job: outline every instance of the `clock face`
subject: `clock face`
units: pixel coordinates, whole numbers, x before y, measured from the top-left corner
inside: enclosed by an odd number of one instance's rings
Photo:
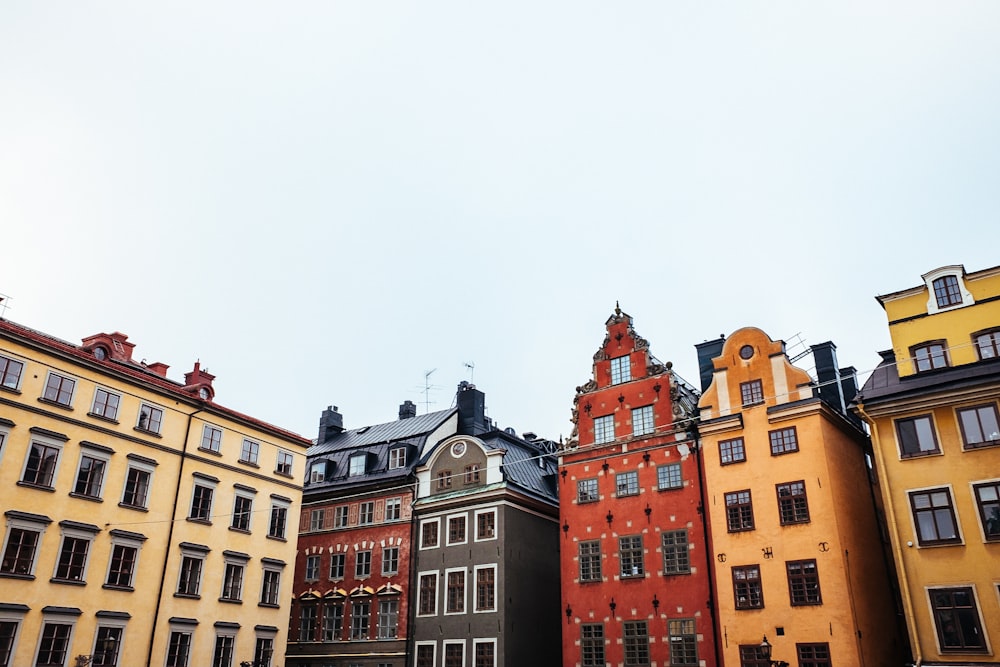
[[[466,443],[462,441],[453,444],[451,449],[451,453],[453,457],[458,458],[464,455],[466,448]]]

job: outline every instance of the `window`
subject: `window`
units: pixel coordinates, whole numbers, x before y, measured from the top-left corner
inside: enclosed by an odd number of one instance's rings
[[[275,472],[280,475],[291,476],[293,467],[293,455],[290,453],[280,449],[277,453]]]
[[[379,602],[378,613],[378,626],[377,630],[379,639],[395,639],[398,635],[398,612],[399,604],[398,600],[383,600]]]
[[[772,456],[798,451],[797,434],[796,427],[792,427],[769,431],[769,435],[771,451]]]
[[[309,530],[313,531],[320,530],[324,527],[325,511],[324,509],[315,509],[310,511]]]
[[[740,663],[739,667],[771,667],[771,661],[763,656],[759,644],[751,644],[749,645],[740,645],[739,648]]]
[[[578,492],[577,501],[579,503],[596,502],[599,498],[598,493],[598,481],[595,477],[594,479],[588,479],[577,481]]]
[[[382,575],[389,575],[398,573],[399,555],[399,547],[384,547],[382,553]]]
[[[120,395],[111,392],[103,388],[96,388],[91,414],[96,416],[103,417],[109,420],[116,420],[120,403]]]
[[[191,648],[191,632],[171,631],[168,647],[166,665],[168,667],[188,667]]]
[[[615,385],[630,381],[631,380],[630,363],[630,359],[627,354],[626,356],[618,357],[611,360],[611,384]]]
[[[481,477],[480,474],[480,468],[479,464],[471,464],[466,466],[464,472],[464,484],[472,484],[480,482]]]
[[[12,667],[12,660],[14,653],[14,647],[20,624],[20,620],[4,618],[0,620],[0,667]],[[3,358],[0,358],[1,363]]]
[[[798,660],[799,667],[831,667],[830,652],[828,643],[796,643],[796,649]]]
[[[464,569],[459,571],[450,571],[446,573],[447,578],[446,603],[446,613],[465,613],[465,581],[466,573]]]
[[[648,627],[646,621],[626,621],[623,625],[624,662],[625,666],[643,666],[650,665]]]
[[[345,505],[346,506],[339,506],[335,508],[334,517],[334,528],[343,528],[348,526],[348,517],[349,507]]]
[[[331,553],[330,570],[330,578],[335,580],[344,578],[345,574],[346,554],[342,553]]]
[[[130,459],[121,504],[127,507],[139,509],[145,509],[147,505],[153,469],[152,465]]]
[[[591,541],[582,541],[578,543],[578,554],[580,578],[580,582],[600,581],[602,577],[600,540],[593,540]]]
[[[235,638],[231,635],[217,635],[213,653],[213,660],[212,667],[231,667],[234,649]]]
[[[461,544],[467,542],[466,533],[466,515],[448,517],[448,545]]]
[[[473,639],[474,651],[474,667],[496,667],[496,640],[491,639],[483,640]]]
[[[360,502],[359,509],[358,524],[363,525],[372,524],[374,521],[374,501]]]
[[[241,451],[239,461],[245,463],[256,465],[258,463],[259,451],[259,443],[246,439],[244,439],[241,446]]]
[[[138,421],[136,428],[154,434],[159,434],[161,429],[163,414],[162,409],[146,404],[141,404]]]
[[[935,369],[944,368],[948,366],[948,362],[946,354],[946,348],[943,342],[933,342],[911,348],[911,355],[915,368],[916,372],[923,372]]]
[[[99,456],[95,453],[85,452],[81,456],[74,489],[74,494],[88,498],[99,499],[102,493],[104,476],[108,460],[106,456]]]
[[[1000,329],[996,330],[985,332],[974,335],[974,340],[980,361],[1000,357]],[[2,367],[2,360],[0,360],[0,367]]]
[[[189,515],[189,519],[207,522],[211,522],[211,511],[214,488],[208,485],[200,483],[195,483],[193,487],[192,501]]]
[[[917,530],[918,543],[922,546],[941,544],[953,544],[962,542],[957,530],[957,522],[949,488],[939,488],[922,491],[909,493],[911,507]]]
[[[61,521],[60,526],[62,533],[62,540],[59,554],[53,578],[61,581],[84,582],[88,561],[89,549],[94,537],[99,530],[98,526],[92,526],[69,521]]]
[[[664,574],[690,574],[690,554],[687,528],[678,530],[665,531],[661,534],[664,569]]]
[[[679,489],[683,488],[682,472],[680,463],[657,466],[657,470],[658,490],[664,490]]]
[[[372,552],[368,550],[366,551],[359,551],[356,555],[356,571],[355,576],[358,578],[369,577],[371,573]]]
[[[720,464],[723,465],[745,461],[746,457],[744,439],[742,437],[733,439],[721,441],[719,442]]]
[[[807,560],[791,561],[786,562],[787,576],[791,602],[792,606],[822,604],[818,571],[815,558]]]
[[[745,407],[763,403],[764,401],[762,380],[753,380],[748,382],[744,382],[740,384],[741,397],[742,401],[742,406]]]
[[[749,489],[725,494],[727,525],[728,532],[737,532],[750,530],[754,530],[754,521],[751,494]]]
[[[431,573],[422,573],[419,577],[419,588],[418,615],[422,616],[427,615],[435,615],[437,612],[436,604],[437,600],[436,593],[438,577],[438,572]]]
[[[416,667],[435,667],[436,661],[436,644],[432,642],[430,643],[422,643],[416,645]]]
[[[641,534],[634,536],[619,537],[619,555],[621,568],[620,573],[622,578],[633,577],[640,577],[644,576],[644,568],[642,538]]]
[[[220,601],[228,601],[230,602],[241,601],[244,570],[244,564],[228,561],[225,566],[222,593],[220,597]]]
[[[479,612],[484,611],[496,611],[495,588],[496,565],[490,565],[488,566],[478,566],[475,568],[476,582],[476,606],[475,611]]]
[[[102,625],[97,628],[93,658],[91,663],[92,667],[117,667],[119,663],[119,656],[123,633],[123,627],[119,627]]]
[[[369,638],[370,616],[370,601],[365,600],[363,601],[353,601],[351,607],[351,640],[361,640]]]
[[[929,590],[932,611],[940,645],[943,652],[986,652],[986,645],[976,598],[972,587],[958,587],[954,588],[938,588]]]
[[[450,470],[443,470],[438,472],[436,477],[438,490],[443,490],[451,488],[452,482],[452,474]]]
[[[262,573],[262,584],[260,598],[260,604],[266,606],[277,606],[279,603],[280,584],[281,572],[273,569],[264,569]]]
[[[51,488],[57,468],[61,447],[54,442],[44,442],[33,440],[30,447],[22,479],[23,483],[36,486]]]
[[[695,631],[695,619],[684,619],[682,620],[672,620],[668,622],[668,627],[670,646],[670,665],[698,665],[696,646],[697,639]]]
[[[639,491],[638,482],[638,474],[635,470],[630,472],[620,473],[616,475],[616,491],[618,497],[638,495]]]
[[[933,281],[932,284],[938,308],[942,308],[963,303],[958,279],[955,275],[947,275]]]
[[[368,460],[368,454],[354,454],[350,459],[350,466],[347,473],[352,477],[356,475],[364,475]]]
[[[253,667],[271,667],[271,661],[273,654],[273,645],[274,641],[273,637],[256,637]]]
[[[187,596],[198,596],[200,591],[200,584],[204,560],[204,553],[184,553],[182,549],[182,558],[179,578],[178,583],[177,595],[184,597]]]
[[[272,501],[269,524],[268,537],[276,539],[285,539],[288,509],[290,504],[290,500],[272,496]]]
[[[595,444],[600,444],[614,441],[615,437],[614,428],[614,415],[607,415],[594,419]]]
[[[747,566],[733,566],[732,573],[735,607],[737,609],[759,609],[764,607],[760,569],[758,565],[749,565]]]
[[[633,436],[638,436],[655,433],[654,422],[653,405],[632,409],[632,414]]]
[[[996,404],[989,404],[958,410],[959,422],[964,448],[969,449],[1000,444],[1000,426]]]
[[[605,658],[605,650],[604,627],[602,623],[587,623],[581,625],[581,667],[605,667],[606,663]]]
[[[234,506],[231,525],[232,529],[246,532],[250,531],[252,513],[253,497],[240,494],[236,494],[234,498]]]
[[[321,556],[317,554],[306,556],[305,569],[305,580],[308,582],[316,582],[319,578],[319,571],[321,560]]]
[[[780,521],[781,525],[786,525],[809,522],[810,519],[804,481],[799,481],[776,485]]]
[[[122,544],[115,544],[112,549],[110,564],[106,582],[106,586],[114,588],[132,588],[138,554],[138,548]]]
[[[47,379],[43,397],[46,400],[68,407],[71,405],[76,382],[77,381],[50,371]]]
[[[432,548],[438,546],[438,519],[426,521],[421,523],[421,548]]]
[[[896,421],[897,436],[900,448],[900,454],[903,458],[939,452],[931,416],[924,415],[917,417],[909,418]]]
[[[217,453],[219,453],[221,448],[222,430],[207,424],[203,428],[203,435],[200,447],[202,449]]]
[[[24,366],[22,362],[2,356],[0,356],[0,386],[10,389],[16,390],[18,389],[21,376]]]
[[[464,640],[460,641],[450,641],[446,640],[444,643],[444,667],[464,667],[465,661],[464,662],[465,644]]]
[[[72,624],[64,623],[46,622],[43,627],[42,633],[39,641],[37,658],[34,667],[64,667],[70,647],[69,643],[73,628]]]
[[[7,535],[2,558],[0,562],[0,574],[11,575],[17,577],[30,577],[34,575],[36,563],[35,558],[42,536],[51,520],[45,516],[21,512],[14,510],[9,510],[4,513],[7,520]]]
[[[323,622],[322,635],[323,641],[334,641],[342,638],[343,628],[344,606],[341,602],[325,603],[323,610]]]
[[[405,466],[406,458],[406,449],[402,447],[390,449],[389,456],[389,463],[388,468],[390,470],[402,468]]]
[[[313,604],[303,604],[300,610],[299,627],[299,641],[307,642],[316,641],[317,615],[317,607]]]
[[[385,501],[385,520],[388,521],[399,520],[401,517],[401,498],[390,498]]]
[[[475,513],[476,519],[476,541],[492,539],[495,537],[496,517],[496,510],[490,510],[478,511]]]
[[[989,482],[973,485],[975,498],[983,527],[985,539],[991,541],[1000,539],[1000,482]]]

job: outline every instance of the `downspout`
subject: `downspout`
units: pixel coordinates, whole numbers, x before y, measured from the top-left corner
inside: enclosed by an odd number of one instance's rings
[[[417,606],[414,602],[415,598],[419,593],[416,588],[417,584],[417,565],[416,561],[419,550],[418,540],[419,536],[418,524],[413,507],[417,499],[418,481],[412,471],[413,485],[411,492],[410,509],[410,542],[409,547],[410,561],[408,565],[409,575],[409,582],[406,595],[406,623],[405,656],[415,656],[415,639],[414,634],[415,626],[414,622]]]
[[[192,421],[194,416],[203,411],[200,407],[199,409],[189,414],[186,433],[181,453],[174,498],[172,507],[162,571],[161,571],[159,588],[155,608],[146,662],[146,667],[151,667],[151,662],[153,649],[164,589],[167,566],[171,549],[174,527],[181,483],[186,455],[190,438]]]
[[[923,663],[920,643],[916,635],[916,626],[913,608],[902,551],[902,544],[898,529],[898,523],[895,519],[896,513],[887,481],[888,470],[885,465],[877,424],[865,411],[862,400],[857,400],[856,405],[857,410],[862,417],[871,427],[871,436],[879,476],[882,480],[882,485],[886,492],[882,495],[888,513],[886,524],[892,535],[894,544],[893,548],[898,566],[897,576],[901,583],[900,590],[909,638],[913,655],[913,667],[920,667]],[[892,516],[894,520],[889,522],[888,516]]]
[[[723,654],[719,629],[720,622],[719,615],[714,593],[714,588],[716,580],[712,556],[710,552],[710,537],[707,517],[708,513],[705,480],[701,460],[703,450],[696,423],[692,427],[691,431],[697,448],[695,455],[696,465],[698,472],[700,500],[701,504],[701,517],[705,550],[704,548],[709,581],[708,602],[712,619],[712,634],[716,652],[716,665],[723,665]]]

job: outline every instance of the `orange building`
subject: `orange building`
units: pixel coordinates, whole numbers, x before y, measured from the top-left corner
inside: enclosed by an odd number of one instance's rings
[[[839,369],[832,342],[811,347],[819,382],[789,361],[783,342],[774,341],[758,328],[743,328],[726,338],[698,345],[703,389],[699,427],[715,573],[723,663],[745,667],[770,667],[760,648],[764,637],[773,647],[772,659],[809,667],[901,665],[903,644],[896,609],[866,461],[870,445],[859,420],[845,409],[857,389],[853,369]]]

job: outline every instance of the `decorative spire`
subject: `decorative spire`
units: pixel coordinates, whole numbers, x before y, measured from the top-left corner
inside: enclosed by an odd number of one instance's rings
[[[616,301],[615,312],[616,316],[621,316],[622,312],[619,305],[619,301],[617,299]]]

